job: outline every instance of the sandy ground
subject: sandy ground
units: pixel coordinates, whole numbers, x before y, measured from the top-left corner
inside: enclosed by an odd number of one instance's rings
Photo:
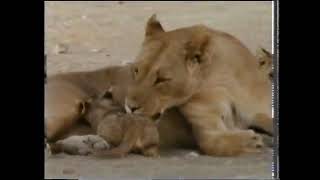
[[[155,12],[166,30],[198,24],[204,24],[210,27],[228,32],[236,36],[253,52],[260,46],[271,51],[272,43],[272,2],[181,2],[125,2],[121,5],[117,2],[45,2],[45,50],[48,55],[47,60],[47,75],[63,72],[89,70],[133,60],[137,54],[144,35],[145,21]],[[258,154],[248,155],[235,158],[218,158],[205,156],[193,157],[186,157],[188,150],[174,150],[167,152],[162,152],[160,159],[150,159],[136,155],[132,155],[127,158],[119,160],[101,160],[88,156],[70,156],[62,154],[55,156],[45,156],[45,178],[72,178],[85,177],[107,179],[139,179],[155,177],[169,178],[178,177],[187,177],[244,178],[271,178],[272,153],[270,149]],[[57,44],[62,44],[68,48],[65,54],[55,54]]]
[[[245,155],[234,158],[211,157],[202,155],[197,157],[190,155],[194,151],[188,150],[175,149],[168,151],[164,151],[160,153],[160,158],[155,159],[151,158],[147,158],[139,155],[131,155],[122,159],[99,159],[89,156],[71,156],[63,154],[52,156],[46,155],[45,170],[46,178],[74,178],[81,177],[87,179],[112,180],[118,179],[129,180],[137,180],[157,178],[177,178],[181,177],[188,178],[227,178],[231,179],[235,178],[240,179],[271,179],[271,160],[272,162],[271,150],[266,149],[263,153],[254,155]]]

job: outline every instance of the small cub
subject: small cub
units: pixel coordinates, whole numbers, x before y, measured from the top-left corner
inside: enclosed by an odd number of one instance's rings
[[[123,109],[112,100],[112,94],[107,91],[103,97],[95,98],[85,103],[86,110],[84,117],[91,125],[98,135],[108,142],[113,148],[110,150],[98,150],[93,153],[97,156],[122,157],[126,155],[131,152],[140,153],[146,156],[150,156],[154,157],[158,156],[159,136],[157,128],[155,123],[151,119],[144,117],[132,114],[126,114]]]

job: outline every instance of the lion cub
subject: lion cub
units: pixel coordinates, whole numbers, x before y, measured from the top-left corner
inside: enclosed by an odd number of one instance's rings
[[[273,54],[270,53],[270,52],[263,48],[258,48],[256,52],[256,56],[259,62],[259,69],[263,72],[267,74],[270,80],[273,80],[273,75],[272,64]]]
[[[96,133],[110,144],[113,148],[110,150],[98,150],[94,151],[94,155],[99,156],[122,157],[126,155],[131,152],[140,153],[146,156],[150,156],[154,157],[158,156],[159,136],[158,131],[156,125],[153,121],[148,118],[137,115],[131,114],[126,114],[123,109],[112,100],[112,94],[107,91],[103,97],[93,99],[85,103],[86,111],[84,117],[91,125],[93,129]]]

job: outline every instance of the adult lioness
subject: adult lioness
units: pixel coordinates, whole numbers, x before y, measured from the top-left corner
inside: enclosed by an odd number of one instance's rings
[[[271,101],[271,82],[263,71],[258,70],[259,64],[257,58],[237,39],[229,34],[200,25],[165,32],[154,14],[147,22],[145,36],[141,51],[137,57],[133,69],[134,83],[129,89],[126,100],[126,109],[131,112],[150,116],[154,116],[173,106],[177,106],[192,126],[193,133],[201,150],[208,155],[234,155],[246,152],[259,151],[262,145],[261,137],[251,130],[247,130],[247,126],[257,126],[272,134]]]

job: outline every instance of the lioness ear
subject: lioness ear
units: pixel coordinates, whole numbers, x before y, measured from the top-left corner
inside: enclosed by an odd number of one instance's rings
[[[191,61],[194,63],[201,63],[204,61],[204,57],[203,56],[209,43],[210,38],[209,35],[205,34],[197,34],[189,41],[185,44],[186,53],[186,59]]]
[[[156,14],[153,14],[149,19],[147,22],[146,27],[145,34],[146,36],[150,36],[155,34],[164,32],[164,30],[162,26],[158,20],[157,21]]]
[[[186,54],[185,58],[187,69],[190,74],[194,74],[200,71],[205,72],[204,70],[206,66],[207,66],[209,61],[207,61],[208,57],[207,56],[207,48],[210,40],[210,36],[208,34],[198,33],[190,40],[191,41],[186,42],[185,46]]]

